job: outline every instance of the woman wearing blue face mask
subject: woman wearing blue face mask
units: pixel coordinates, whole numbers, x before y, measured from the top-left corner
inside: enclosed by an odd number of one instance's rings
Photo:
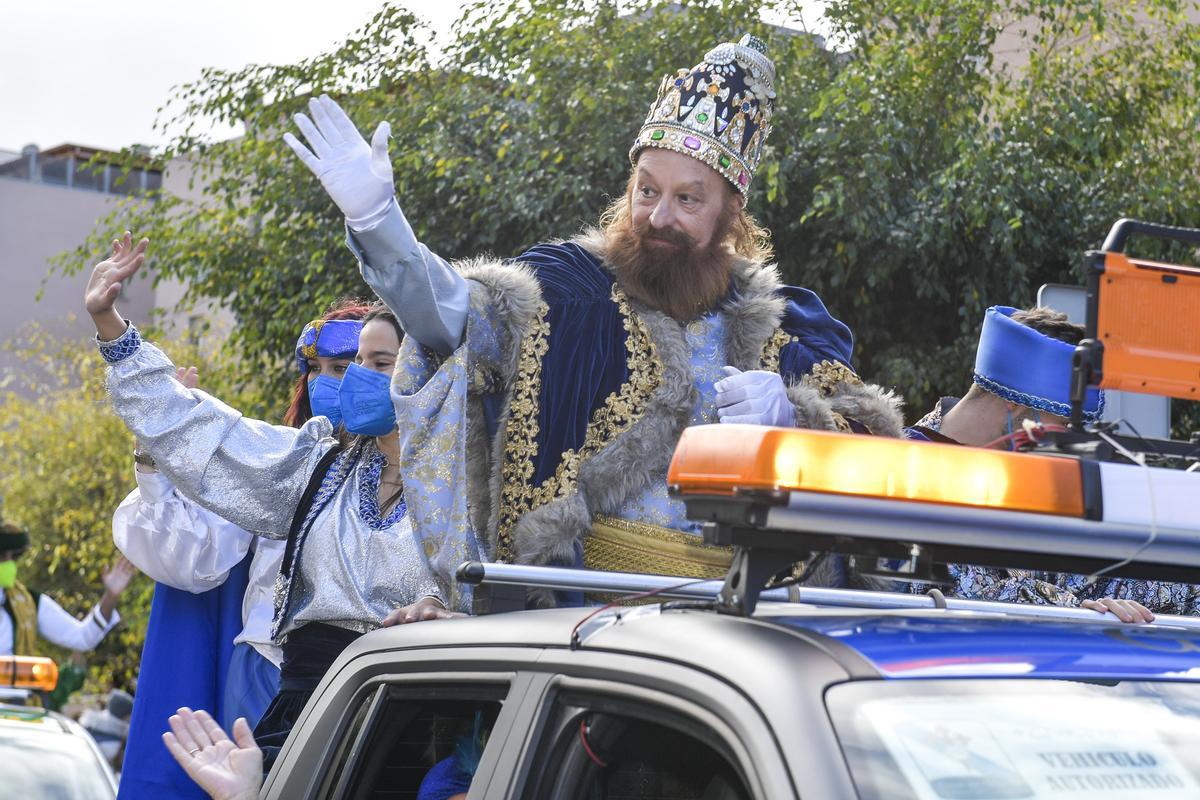
[[[307,323],[298,338],[295,349],[296,363],[299,375],[294,388],[291,402],[284,416],[284,423],[297,428],[313,416],[326,416],[337,429],[341,421],[338,405],[338,389],[341,379],[349,365],[353,363],[363,318],[370,310],[369,306],[356,300],[346,299],[337,303],[319,318]]]
[[[113,515],[113,540],[119,550],[156,583],[141,664],[142,690],[137,693],[125,755],[127,767],[122,787],[122,797],[204,797],[203,793],[182,773],[161,745],[162,720],[184,705],[211,708],[226,727],[241,716],[256,724],[278,691],[282,653],[271,637],[274,608],[274,588],[286,542],[256,536],[182,496],[145,452],[134,452],[136,488],[124,499]],[[325,415],[338,426],[337,389],[341,377],[356,355],[362,319],[370,309],[364,303],[347,297],[304,327],[295,346],[295,361],[299,373],[284,420],[288,426],[298,428],[315,415]],[[176,378],[188,389],[197,389],[196,368],[178,371]],[[313,384],[332,384],[332,405],[323,404],[321,391],[312,391]]]
[[[388,384],[402,336],[395,318],[382,305],[364,318],[355,364],[347,368],[338,392],[343,425],[352,438],[343,445],[326,416],[316,416],[297,429],[251,420],[206,394],[185,389],[174,377],[175,367],[160,350],[148,343],[112,307],[122,283],[135,273],[144,257],[146,240],[134,246],[128,234],[114,244],[112,257],[96,266],[85,293],[85,305],[96,325],[100,351],[110,366],[107,384],[116,411],[181,493],[254,534],[287,541],[277,586],[273,636],[283,652],[280,690],[257,727],[257,735],[271,761],[323,674],[344,647],[359,635],[384,625],[438,618],[469,607],[469,593],[454,591],[453,565],[479,557],[474,540],[466,530],[457,538],[419,541],[407,516],[399,467],[399,442]]]

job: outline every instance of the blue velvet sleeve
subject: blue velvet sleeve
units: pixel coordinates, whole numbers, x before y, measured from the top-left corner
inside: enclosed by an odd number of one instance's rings
[[[849,328],[830,314],[819,297],[810,290],[787,286],[780,291],[787,301],[780,327],[795,339],[780,350],[780,373],[786,377],[797,378],[811,371],[814,365],[823,361],[835,361],[852,368],[853,336]]]

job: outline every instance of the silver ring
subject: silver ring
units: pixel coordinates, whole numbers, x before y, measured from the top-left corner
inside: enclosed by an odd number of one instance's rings
[[[189,750],[188,753],[193,756],[204,748],[199,748],[199,747],[192,750]]]

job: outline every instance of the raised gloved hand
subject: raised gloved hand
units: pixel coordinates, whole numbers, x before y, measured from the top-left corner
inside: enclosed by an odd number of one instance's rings
[[[789,398],[781,377],[777,373],[760,370],[743,372],[731,366],[726,366],[721,368],[726,377],[715,383],[717,412],[721,423],[736,423],[791,427],[795,427],[795,409]]]
[[[308,102],[312,117],[301,113],[294,114],[294,121],[305,137],[311,150],[289,133],[284,134],[284,140],[320,181],[330,197],[351,223],[371,220],[386,211],[394,194],[393,172],[387,149],[390,125],[382,121],[375,130],[369,145],[339,105],[325,94]]]

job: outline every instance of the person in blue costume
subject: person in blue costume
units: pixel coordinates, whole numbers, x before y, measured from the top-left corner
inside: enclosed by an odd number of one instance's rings
[[[284,552],[285,541],[258,537],[181,495],[148,455],[135,451],[135,488],[113,514],[113,537],[117,548],[156,583],[139,674],[139,691],[135,700],[121,789],[122,799],[205,796],[163,748],[160,736],[164,720],[182,706],[211,708],[227,728],[240,716],[255,726],[278,691],[282,651],[271,638],[275,584]],[[298,377],[284,421],[297,429],[315,415],[340,422],[336,387],[357,353],[361,321],[370,307],[347,298],[302,329],[294,351]],[[188,390],[198,389],[196,368],[178,369],[176,378]]]
[[[995,305],[986,310],[969,391],[960,399],[947,396],[905,433],[909,438],[953,444],[1010,449],[1025,424],[1065,426],[1070,412],[1069,389],[1072,353],[1085,334],[1083,326],[1070,322],[1065,314],[1043,307],[1024,310]],[[952,594],[963,598],[1082,607],[1111,612],[1124,622],[1151,621],[1154,613],[1200,615],[1200,586],[1123,578],[1103,578],[1092,581],[1085,575],[988,568],[954,563],[949,566]],[[1099,420],[1104,408],[1104,392],[1092,388],[1085,399],[1084,417],[1089,423]],[[922,593],[930,587],[925,584],[911,584],[913,592]]]
[[[308,145],[286,133],[285,140],[317,177],[346,217],[348,241],[367,281],[398,316],[408,335],[393,380],[408,501],[418,524],[436,532],[469,528],[488,559],[526,564],[571,566],[708,577],[725,573],[730,552],[706,546],[665,484],[668,461],[685,426],[708,423],[794,426],[900,436],[899,398],[859,379],[851,368],[852,335],[811,290],[784,285],[774,264],[767,234],[746,211],[747,194],[771,130],[776,96],[774,68],[760,39],[747,36],[712,48],[698,65],[664,77],[629,154],[632,170],[625,190],[594,227],[573,239],[544,242],[509,260],[476,259],[450,265],[417,240],[394,195],[386,122],[378,126],[369,145],[334,100],[317,96],[295,120]],[[538,592],[531,603],[546,606],[581,599]]]
[[[1070,412],[1069,383],[1073,350],[1084,335],[1084,327],[1070,322],[1064,313],[1041,307],[1025,310],[1004,306],[993,306],[986,310],[970,386],[963,398],[949,396],[940,398],[934,408],[904,433],[910,438],[978,446],[996,446],[1012,450],[1014,437],[1026,420],[1042,424],[1065,426]],[[1084,421],[1095,423],[1103,412],[1104,393],[1094,388],[1087,393],[1084,410]]]

